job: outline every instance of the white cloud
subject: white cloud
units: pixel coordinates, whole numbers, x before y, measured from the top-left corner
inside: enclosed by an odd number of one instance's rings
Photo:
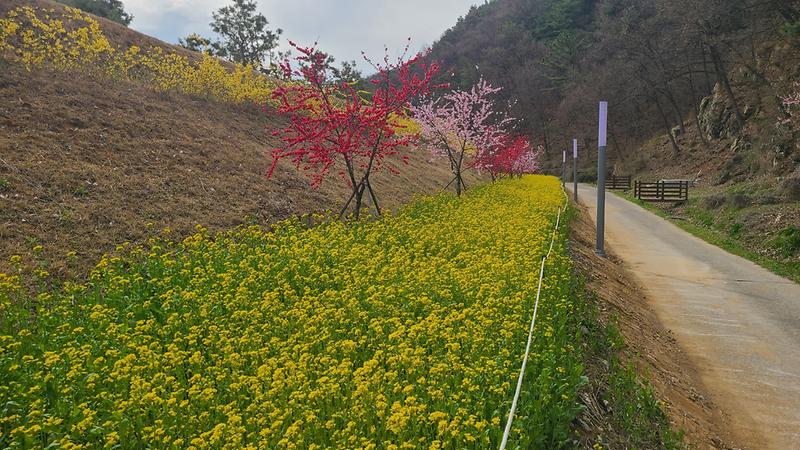
[[[284,30],[282,48],[290,38],[306,46],[318,40],[321,49],[330,53],[338,60],[356,60],[365,72],[368,66],[360,59],[362,50],[375,59],[382,57],[384,45],[396,52],[404,47],[408,38],[412,37],[412,50],[417,50],[424,45],[431,45],[448,28],[454,24],[459,16],[465,15],[471,5],[480,3],[480,0],[410,0],[400,1],[382,0],[259,0],[259,11],[266,16],[272,29],[279,28]],[[213,11],[229,3],[225,0],[124,0],[126,11],[134,15],[131,28],[171,43],[193,32],[208,36],[212,35],[209,25]]]

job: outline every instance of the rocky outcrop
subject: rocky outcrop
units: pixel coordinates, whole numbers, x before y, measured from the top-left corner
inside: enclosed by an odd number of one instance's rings
[[[734,136],[738,130],[734,111],[722,88],[718,83],[714,88],[713,95],[705,98],[701,101],[699,113],[699,122],[703,132],[708,140],[720,139]]]

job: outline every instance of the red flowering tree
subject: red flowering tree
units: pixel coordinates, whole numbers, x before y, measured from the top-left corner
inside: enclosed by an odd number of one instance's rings
[[[520,136],[505,135],[500,138],[498,146],[484,150],[475,157],[474,167],[483,171],[489,172],[493,181],[505,175],[516,175],[531,174],[538,171],[541,152],[541,147],[534,148],[526,137]]]
[[[397,118],[404,116],[411,100],[430,91],[432,77],[439,70],[436,64],[423,64],[421,54],[406,59],[408,49],[393,63],[386,54],[382,63],[375,64],[368,60],[379,73],[371,80],[373,88],[369,98],[364,98],[351,84],[335,81],[326,55],[313,47],[303,47],[290,43],[298,52],[294,65],[288,60],[281,64],[285,77],[297,80],[277,88],[271,97],[279,102],[278,111],[288,117],[288,125],[272,134],[280,139],[282,145],[272,151],[272,165],[269,172],[271,176],[280,160],[287,158],[310,176],[312,188],[318,186],[332,170],[337,170],[352,190],[341,211],[340,218],[352,207],[353,217],[358,219],[365,195],[369,195],[380,215],[377,198],[370,183],[370,174],[384,167],[397,171],[392,167],[384,164],[384,158],[398,154],[405,163],[409,147],[417,144],[419,134],[404,132]]]
[[[455,183],[457,196],[467,189],[463,179],[464,169],[469,167],[471,163],[466,161],[500,146],[512,119],[496,109],[492,95],[500,90],[482,79],[469,90],[454,90],[437,99],[430,99],[412,108],[414,119],[419,123],[423,137],[427,140],[434,155],[448,158],[454,178],[449,184]]]

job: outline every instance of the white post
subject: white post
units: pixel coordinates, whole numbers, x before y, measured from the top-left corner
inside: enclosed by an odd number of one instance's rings
[[[562,187],[565,186],[566,178],[566,151],[565,149],[562,153],[562,178],[561,176],[562,183]]]
[[[578,147],[578,143],[577,139],[573,139],[573,178],[574,200],[577,204],[578,200],[578,190],[577,169]]]
[[[597,176],[598,180],[597,191],[597,214],[596,223],[597,227],[596,242],[596,253],[600,256],[605,257],[604,244],[605,206],[606,165],[605,156],[607,141],[607,127],[608,105],[607,101],[601,101],[599,105],[598,151],[598,171]]]

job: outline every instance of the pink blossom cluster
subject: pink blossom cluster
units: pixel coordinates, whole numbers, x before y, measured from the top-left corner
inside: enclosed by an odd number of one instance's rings
[[[427,140],[434,155],[458,158],[460,152],[474,155],[497,146],[505,134],[504,129],[514,120],[495,109],[495,103],[491,96],[500,90],[482,79],[468,90],[453,90],[438,99],[426,101],[412,108],[413,117],[419,123],[422,135]]]
[[[433,155],[448,158],[453,174],[457,195],[465,188],[462,173],[465,168],[474,167],[491,173],[493,178],[503,174],[513,174],[534,173],[539,167],[539,157],[541,153],[538,149],[532,149],[528,140],[521,136],[513,136],[510,132],[514,119],[498,109],[493,96],[501,89],[492,86],[481,78],[474,86],[467,90],[453,90],[437,99],[429,99],[412,108],[413,117],[418,122],[422,137],[426,140]]]
[[[789,107],[796,106],[800,105],[800,83],[795,83],[795,90],[796,91],[785,97],[782,97],[782,99],[784,106]]]

